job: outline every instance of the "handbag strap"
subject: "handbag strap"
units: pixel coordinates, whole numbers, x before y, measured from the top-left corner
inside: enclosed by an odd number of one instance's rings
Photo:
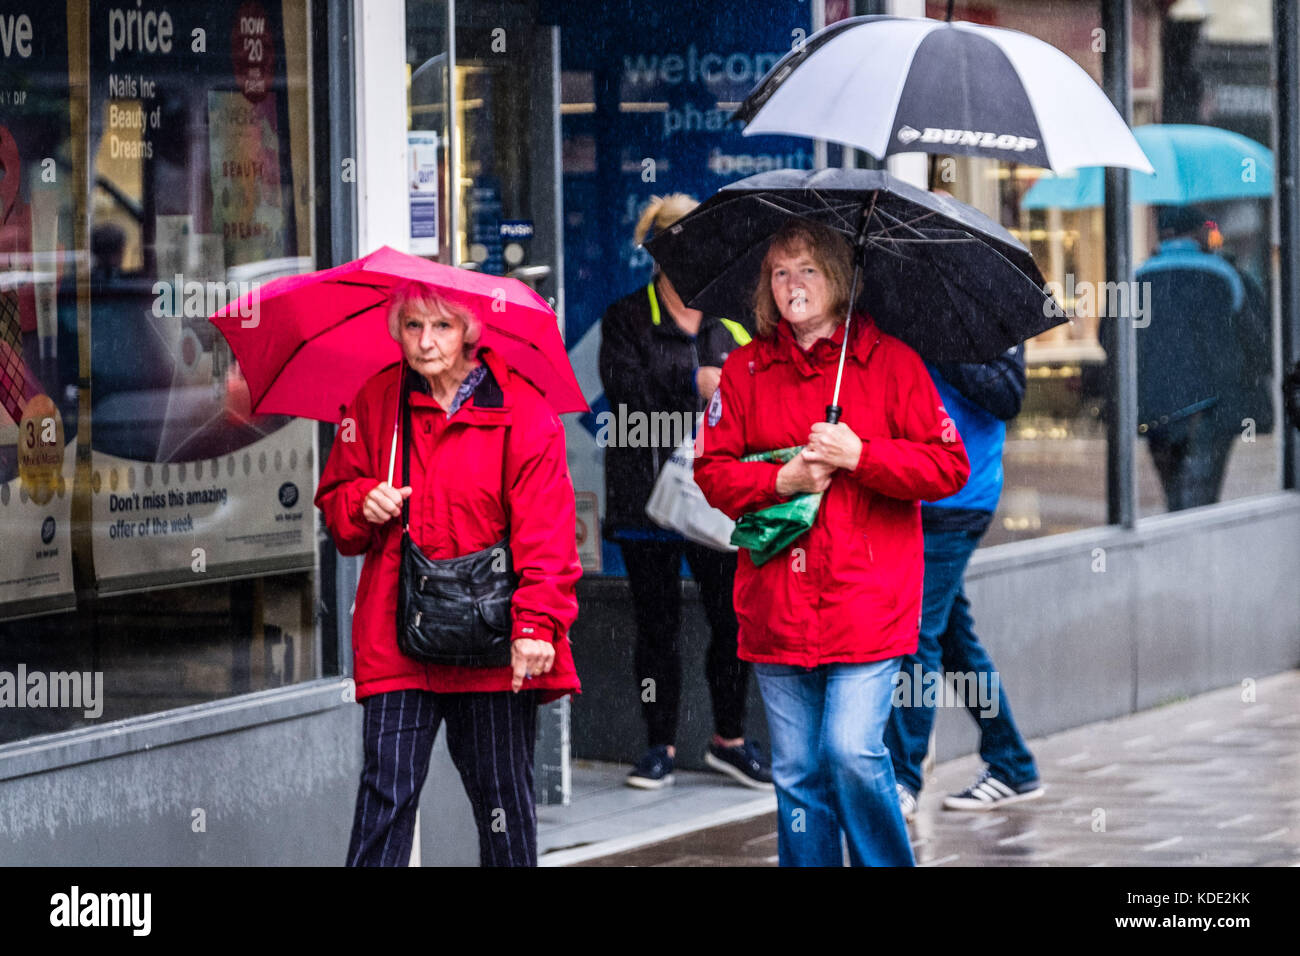
[[[410,437],[412,423],[408,389],[408,369],[404,362],[399,383],[401,416],[402,484],[397,487],[404,487],[410,484]],[[511,426],[507,425],[504,430],[503,444],[501,458],[501,490],[503,510],[508,512],[507,456]],[[410,495],[402,500],[402,525],[404,532],[409,533]],[[507,538],[509,535],[509,525],[507,525]]]

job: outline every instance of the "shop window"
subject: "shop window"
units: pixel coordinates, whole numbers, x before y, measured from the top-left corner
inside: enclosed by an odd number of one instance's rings
[[[1063,208],[1034,202],[1033,186],[1051,174],[1040,168],[968,157],[937,157],[931,164],[933,183],[1000,222],[1028,247],[1071,319],[1026,343],[1027,385],[1021,413],[1008,423],[1003,457],[1004,485],[998,508],[982,543],[988,545],[1106,525],[1106,353],[1099,338],[1102,316],[1093,290],[1105,290],[1105,239],[1101,207]],[[956,3],[953,18],[1013,29],[1038,37],[1066,53],[1100,84],[1104,40],[1098,3],[1063,4],[1033,0],[1005,3]],[[927,16],[944,19],[947,2],[927,2]],[[1135,15],[1134,44],[1141,47],[1149,30]]]
[[[89,2],[8,4],[30,41],[0,61],[0,274],[0,536],[0,690],[2,742],[320,677],[315,617],[317,517],[312,504],[318,455],[314,422],[252,413],[247,383],[209,314],[240,295],[252,304],[265,281],[313,268],[309,110],[310,36],[307,0],[215,0],[116,6]],[[98,705],[71,707],[53,691],[73,673],[83,690],[103,684]],[[44,702],[32,693],[44,680]]]
[[[1177,205],[1134,201],[1133,212],[1138,288],[1148,296],[1137,330],[1138,426],[1137,471],[1140,515],[1154,515],[1280,489],[1280,422],[1275,407],[1273,259],[1271,255],[1272,201],[1276,186],[1272,166],[1272,6],[1269,0],[1218,1],[1194,4],[1135,3],[1134,14],[1150,22],[1147,70],[1134,72],[1135,124],[1178,148],[1180,181],[1191,196]]]
[[[560,35],[565,335],[576,375],[588,390],[592,412],[566,421],[570,470],[578,497],[580,522],[587,532],[580,550],[586,574],[624,575],[620,547],[602,537],[608,523],[605,495],[605,446],[600,439],[599,415],[615,411],[601,389],[598,367],[601,316],[612,301],[647,286],[653,262],[632,237],[640,210],[651,196],[682,191],[703,200],[730,182],[769,168],[812,169],[817,158],[816,144],[805,138],[769,135],[746,137],[729,117],[750,90],[798,39],[812,33],[813,5],[770,0],[736,5],[684,0],[596,7],[554,4]],[[831,166],[842,162],[841,150],[829,148],[825,160]]]
[[[1140,515],[1151,515],[1279,489],[1270,241],[1271,6],[1267,0],[1241,3],[1169,4],[1134,2],[1131,41],[1133,126],[1168,135],[1160,126],[1193,124],[1206,152],[1182,157],[1178,171],[1190,180],[1236,180],[1238,190],[1218,188],[1210,200],[1145,201],[1135,181],[1131,195],[1135,284],[1127,288],[1136,327],[1139,378],[1136,477]],[[1106,523],[1105,476],[1112,318],[1120,303],[1104,267],[1105,241],[1101,203],[1052,206],[1042,170],[947,157],[938,164],[954,183],[945,188],[1000,220],[1027,244],[1073,320],[1027,343],[1028,383],[1024,410],[1008,427],[1003,499],[984,543],[990,544]],[[1062,49],[1100,82],[1105,39],[1098,5],[1025,2],[956,4],[955,18],[1010,27],[1039,37]],[[1215,151],[1216,132],[1248,138]],[[929,2],[926,14],[942,18],[946,4]],[[1163,238],[1176,241],[1156,259]]]

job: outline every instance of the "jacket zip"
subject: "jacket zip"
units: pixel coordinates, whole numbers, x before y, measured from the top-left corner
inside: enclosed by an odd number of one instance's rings
[[[870,563],[874,566],[874,555],[870,536],[866,529],[867,523],[864,517],[864,524],[863,537],[868,549],[868,558]],[[879,337],[876,337],[861,364],[864,370],[879,342]],[[868,493],[866,504],[866,516],[869,517],[871,506],[870,498]],[[865,443],[863,450],[865,454]]]

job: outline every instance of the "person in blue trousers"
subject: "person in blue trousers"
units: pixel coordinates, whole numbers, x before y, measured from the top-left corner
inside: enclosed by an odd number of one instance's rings
[[[990,522],[1000,496],[1003,479],[1001,460],[1007,421],[1019,413],[1026,385],[1023,344],[987,364],[926,364],[941,398],[963,441],[970,461],[970,478],[959,493],[921,507],[925,566],[920,634],[916,654],[905,656],[895,680],[894,701],[884,739],[891,754],[901,811],[909,821],[915,814],[922,783],[922,768],[935,716],[934,693],[926,694],[924,688],[944,687],[946,675],[959,674],[964,704],[981,729],[980,755],[988,766],[968,788],[945,798],[945,810],[986,810],[1043,795],[1034,760],[1016,726],[999,674],[976,634],[963,580],[968,561]]]

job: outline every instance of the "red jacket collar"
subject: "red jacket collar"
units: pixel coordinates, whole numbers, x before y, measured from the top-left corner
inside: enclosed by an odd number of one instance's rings
[[[840,323],[831,336],[817,340],[807,352],[799,348],[789,323],[782,318],[774,335],[759,339],[756,367],[761,368],[776,362],[792,361],[804,376],[814,375],[818,368],[827,363],[838,363],[841,345],[844,340],[844,324]],[[848,353],[848,357],[863,365],[882,334],[868,314],[859,312],[853,316]]]
[[[456,412],[452,421],[478,425],[499,425],[510,421],[513,403],[512,394],[515,387],[514,373],[501,357],[485,346],[478,349],[477,358],[486,365],[502,391],[502,404],[498,407],[480,407],[477,403],[479,391]],[[418,390],[413,390],[409,393],[412,407],[440,408],[432,397]],[[406,368],[405,361],[398,365],[399,371]],[[480,383],[480,390],[487,383]]]

